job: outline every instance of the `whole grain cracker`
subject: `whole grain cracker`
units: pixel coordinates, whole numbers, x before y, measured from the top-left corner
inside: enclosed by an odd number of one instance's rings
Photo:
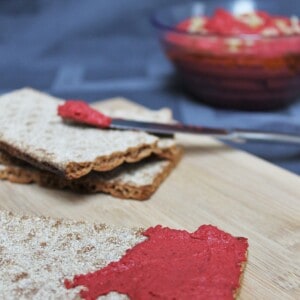
[[[157,150],[158,138],[145,132],[135,131],[101,130],[80,125],[66,124],[57,114],[57,106],[63,102],[59,99],[32,89],[26,88],[0,96],[0,149],[4,150],[13,156],[25,160],[39,168],[63,175],[69,179],[74,179],[82,177],[92,171],[108,171],[126,162],[130,163],[138,161],[150,155]]]
[[[81,178],[73,180],[69,180],[63,177],[44,170],[40,170],[22,161],[16,159],[3,152],[0,152],[0,179],[9,181],[15,183],[24,183],[22,184],[36,183],[39,185],[52,188],[67,189],[77,192],[84,193],[94,193],[103,192],[119,198],[127,199],[144,200],[149,198],[156,190],[177,164],[181,156],[181,148],[172,148],[173,157],[169,154],[169,160],[163,159],[156,156],[152,156],[134,164],[124,164],[113,170],[105,172],[93,172]]]
[[[21,299],[25,300],[50,299],[79,299],[78,295],[80,287],[69,290],[65,288],[63,283],[64,279],[72,279],[74,275],[90,273],[104,267],[113,261],[117,261],[125,254],[126,250],[147,239],[142,234],[143,229],[139,228],[133,229],[109,226],[105,224],[40,217],[21,216],[0,210],[0,298],[8,300]],[[98,299],[111,299],[115,300],[128,299],[125,295],[111,293]],[[232,291],[234,300],[238,294],[238,290]],[[245,263],[240,267],[243,272]]]

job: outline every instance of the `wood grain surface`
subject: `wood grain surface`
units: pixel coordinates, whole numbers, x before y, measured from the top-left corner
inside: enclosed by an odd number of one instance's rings
[[[249,154],[228,147],[212,139],[192,136],[177,136],[178,140],[185,148],[185,155],[176,169],[167,179],[150,200],[141,202],[132,200],[121,200],[102,194],[87,196],[77,195],[73,193],[48,189],[32,185],[20,185],[0,181],[0,208],[28,214],[88,220],[117,225],[146,227],[157,224],[194,231],[200,224],[213,224],[236,236],[243,236],[249,239],[248,263],[246,267],[239,299],[300,299],[300,180],[297,176]],[[97,104],[97,106],[124,107],[129,109],[134,104],[122,99],[115,99]]]

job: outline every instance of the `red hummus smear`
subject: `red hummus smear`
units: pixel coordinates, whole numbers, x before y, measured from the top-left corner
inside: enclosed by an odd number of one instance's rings
[[[113,291],[125,294],[131,299],[178,299],[182,300],[199,299],[233,299],[235,292],[239,286],[239,281],[242,270],[242,265],[246,260],[246,254],[248,246],[247,238],[236,238],[210,225],[204,225],[192,233],[182,230],[175,230],[158,226],[148,229],[143,233],[148,239],[132,248],[117,262],[113,262],[98,271],[84,275],[76,275],[72,281],[65,280],[65,285],[68,289],[80,286],[85,288],[79,293],[82,298],[91,300]]]
[[[58,106],[58,115],[67,120],[71,120],[89,125],[105,128],[109,127],[111,123],[111,118],[94,109],[89,106],[86,102],[78,100],[68,100],[63,104]]]

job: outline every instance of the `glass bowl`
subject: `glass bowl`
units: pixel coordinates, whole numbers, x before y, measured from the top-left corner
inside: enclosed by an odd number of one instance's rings
[[[278,109],[300,98],[300,34],[296,34],[281,36],[264,36],[260,34],[246,34],[224,35],[196,33],[192,33],[182,29],[178,29],[178,24],[190,18],[200,16],[211,16],[217,8],[223,8],[232,13],[241,12],[249,12],[249,10],[262,10],[271,14],[289,17],[300,14],[292,4],[286,4],[282,1],[249,1],[243,0],[226,2],[209,0],[209,1],[193,3],[162,9],[153,16],[152,21],[158,32],[161,43],[167,56],[174,65],[185,89],[202,102],[224,108],[250,110],[261,110]]]

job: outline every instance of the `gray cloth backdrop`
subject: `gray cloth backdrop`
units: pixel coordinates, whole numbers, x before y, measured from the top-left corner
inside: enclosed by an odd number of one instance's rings
[[[83,1],[69,0],[0,0],[0,93],[25,86],[32,86],[65,98],[81,98],[90,101],[121,95],[152,108],[168,106],[174,110],[176,118],[182,121],[212,126],[244,127],[258,129],[290,131],[300,133],[300,102],[283,110],[265,113],[253,113],[218,110],[198,103],[182,91],[174,76],[174,70],[162,53],[154,31],[149,22],[150,15],[159,7],[184,2],[177,0],[153,0],[149,1],[133,0],[87,0]],[[261,144],[242,145],[243,149],[299,174],[300,170],[300,147],[292,146]],[[296,1],[290,2],[285,5],[299,5]]]

